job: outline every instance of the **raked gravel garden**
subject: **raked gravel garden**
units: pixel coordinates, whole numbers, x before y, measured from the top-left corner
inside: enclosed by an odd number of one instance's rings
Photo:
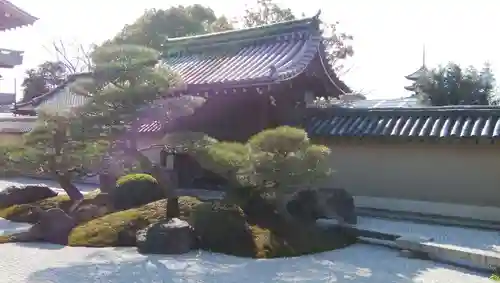
[[[401,282],[432,282],[441,283],[490,282],[489,275],[435,262],[400,257],[397,251],[382,247],[363,244],[356,244],[333,251],[291,258],[263,259],[242,258],[203,251],[193,251],[187,254],[171,256],[163,255],[140,255],[135,248],[106,248],[68,247],[50,244],[34,243],[7,243],[0,246],[2,256],[0,260],[0,283],[77,282],[115,282],[119,283],[148,282],[215,282],[219,283],[266,282],[366,282],[374,283]],[[498,243],[497,233],[447,227],[387,221],[367,218],[360,218],[359,225],[368,227],[376,225],[380,229],[418,234],[431,233],[439,242],[468,246],[474,248],[495,250]],[[23,223],[16,223],[2,219],[0,223],[0,234],[9,234],[27,229],[31,225]],[[0,189],[16,184],[45,183],[28,179],[17,179],[0,182]],[[81,185],[80,190],[91,191],[93,186]],[[48,185],[58,190],[54,183],[44,182]]]

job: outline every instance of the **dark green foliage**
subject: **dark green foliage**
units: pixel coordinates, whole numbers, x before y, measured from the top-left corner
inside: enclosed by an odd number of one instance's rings
[[[223,16],[218,18],[210,8],[197,4],[188,6],[176,6],[165,10],[159,9],[149,9],[133,23],[125,26],[117,36],[107,43],[124,44],[134,44],[143,45],[158,50],[162,49],[162,45],[167,38],[171,38],[196,35],[232,29],[232,25],[227,18]]]
[[[287,205],[287,209],[290,214],[296,219],[302,222],[312,222],[316,221],[319,217],[317,194],[314,190],[304,190],[297,193]]]
[[[274,198],[265,196],[257,191],[252,190],[246,203],[242,208],[246,216],[248,223],[266,231],[269,238],[261,249],[265,249],[265,257],[287,257],[298,256],[306,254],[329,251],[347,246],[355,242],[356,238],[341,233],[335,229],[323,229],[319,228],[314,224],[301,221],[288,221],[280,214],[276,208],[276,202]],[[307,194],[304,197],[306,201]]]
[[[274,203],[274,199],[270,197],[266,197],[262,191],[255,187],[241,187],[232,190],[232,193],[229,194],[230,201],[234,201],[238,203],[243,210],[248,216],[253,221],[259,224],[260,221],[272,220],[272,215],[276,214],[276,208]]]
[[[117,185],[112,195],[113,204],[116,209],[122,210],[140,206],[164,198],[165,196],[163,191],[156,180],[151,175],[143,174],[132,174],[121,177],[117,182]]]
[[[457,64],[451,62],[445,66],[441,66],[430,71],[429,77],[421,80],[422,88],[422,98],[434,106],[459,105],[497,105],[497,100],[495,86],[495,77],[489,64],[485,64],[481,71],[473,67],[463,68]]]
[[[26,70],[26,76],[22,82],[23,92],[23,96],[22,101],[25,102],[29,101],[39,96],[48,92],[52,89],[63,83],[66,79],[70,71],[66,67],[63,62],[57,61],[55,62],[47,61],[34,68]]]
[[[205,203],[196,207],[192,214],[190,223],[194,226],[199,242],[199,247],[206,250],[240,256],[254,256],[257,249],[254,242],[251,229],[246,221],[246,217],[242,209],[235,205],[226,205],[219,203]]]
[[[498,268],[496,268],[494,272],[490,277],[491,280],[494,281],[500,281],[500,269]]]
[[[305,16],[304,14],[300,15],[294,14],[292,10],[274,0],[256,0],[254,4],[247,8],[241,21],[244,27],[254,27],[262,25],[271,24],[298,19]],[[352,47],[353,36],[349,34],[338,31],[338,22],[332,23],[322,22],[325,37],[324,42],[327,53],[326,55],[328,60],[332,63],[336,71],[340,71],[344,68],[342,61],[354,55],[353,45]],[[347,87],[343,90],[347,91]]]

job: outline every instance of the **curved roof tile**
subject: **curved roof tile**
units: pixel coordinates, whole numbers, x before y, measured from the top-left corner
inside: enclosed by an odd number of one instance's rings
[[[402,108],[384,109],[355,109],[339,108],[329,112],[323,111],[311,116],[306,125],[306,130],[311,136],[352,137],[389,137],[422,138],[483,138],[496,139],[500,138],[500,107],[470,106],[456,106],[454,107]]]
[[[240,30],[229,31],[220,33],[175,39],[171,39],[166,42],[163,62],[170,66],[172,70],[178,72],[188,89],[212,89],[218,85],[225,87],[230,87],[234,85],[246,85],[267,84],[291,79],[305,71],[309,64],[317,55],[322,56],[318,52],[321,46],[322,37],[317,17],[303,19]]]
[[[290,34],[282,40],[273,42],[269,42],[244,46],[232,56],[222,55],[216,55],[192,54],[185,56],[168,58],[165,63],[169,65],[172,70],[179,73],[184,83],[190,86],[210,84],[218,83],[223,84],[240,84],[246,82],[270,82],[290,79],[304,70],[316,54],[321,39],[320,36],[313,36],[309,34],[301,33],[300,35]]]
[[[0,17],[2,20],[0,24],[0,31],[3,31],[27,25],[31,25],[39,19],[35,17],[13,4],[9,1],[5,0],[0,0],[0,13],[1,13]]]

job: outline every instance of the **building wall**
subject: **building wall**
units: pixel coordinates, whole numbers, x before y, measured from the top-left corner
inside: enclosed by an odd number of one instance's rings
[[[456,216],[467,217],[476,206],[487,207],[500,209],[500,146],[487,144],[443,144],[421,143],[352,143],[347,142],[330,144],[332,151],[331,163],[335,173],[327,183],[328,186],[344,188],[357,197],[359,205],[376,208],[391,209],[410,210],[414,212],[429,213],[431,208],[425,206],[439,203],[446,205],[456,205],[454,209],[459,210],[448,216]],[[496,216],[494,220],[500,220],[500,210],[495,209]],[[441,215],[442,207],[433,212]]]
[[[406,211],[411,212],[437,214],[448,216],[465,217],[494,221],[500,221],[500,145],[469,142],[459,144],[419,143],[383,143],[379,141],[357,142],[348,141],[328,144],[332,150],[331,165],[335,172],[331,179],[326,182],[324,186],[345,188],[355,196],[356,206],[362,207]],[[160,150],[156,148],[145,152],[154,162],[159,162]],[[145,147],[159,142],[159,139],[143,138],[140,147]]]

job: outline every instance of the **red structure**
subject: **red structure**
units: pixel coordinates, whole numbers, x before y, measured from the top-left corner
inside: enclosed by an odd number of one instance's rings
[[[4,31],[28,25],[32,25],[38,19],[26,12],[16,6],[10,2],[6,0],[0,0],[0,31]],[[22,64],[23,55],[23,51],[18,51],[0,48],[0,68],[12,68],[15,66]]]
[[[32,25],[38,19],[19,8],[7,0],[0,0],[0,32],[28,25]],[[21,65],[23,61],[23,52],[19,51],[0,48],[0,68],[12,68],[18,65]],[[0,93],[0,113],[7,112],[8,108],[16,101],[16,97],[15,93]]]
[[[138,124],[138,130],[141,136],[161,136],[170,131],[185,130],[202,132],[221,140],[232,140],[241,141],[266,128],[282,125],[302,122],[302,112],[306,92],[310,95],[335,97],[350,92],[349,88],[338,78],[326,59],[325,48],[319,24],[318,14],[314,17],[252,28],[197,36],[170,39],[165,43],[164,62],[183,79],[185,88],[181,91],[176,91],[177,95],[201,95],[208,101],[192,115],[180,118],[169,123],[162,108],[163,102],[159,101],[154,110]]]
[[[3,31],[20,27],[28,25],[32,25],[38,18],[33,16],[19,8],[10,2],[6,0],[0,0],[0,31]]]

